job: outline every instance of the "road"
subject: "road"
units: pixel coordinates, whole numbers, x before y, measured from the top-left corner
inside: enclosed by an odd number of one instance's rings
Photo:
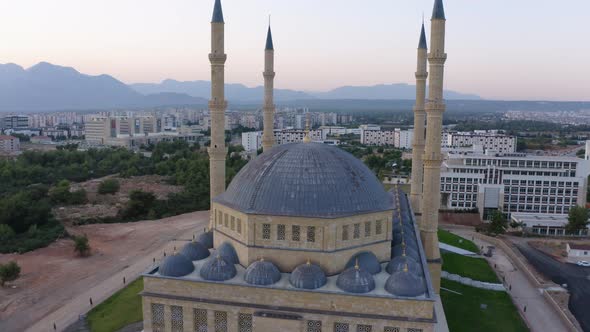
[[[537,270],[544,274],[554,282],[558,284],[567,284],[567,287],[570,292],[570,297],[569,308],[572,313],[586,332],[590,332],[590,268],[581,267],[571,264],[562,263],[524,243],[515,244],[522,253]]]

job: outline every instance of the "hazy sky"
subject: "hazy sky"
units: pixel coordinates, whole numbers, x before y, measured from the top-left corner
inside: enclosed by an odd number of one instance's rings
[[[363,85],[385,83],[413,83],[420,21],[424,11],[428,24],[434,0],[222,0],[226,25],[227,81],[253,86],[262,84],[263,52],[268,13],[272,13],[272,22],[276,55],[276,87],[306,90],[325,90],[344,85]],[[4,1],[0,14],[0,63],[12,62],[28,67],[40,61],[71,66],[86,74],[110,74],[125,82],[157,82],[167,78],[182,80],[208,80],[210,75],[207,55],[210,47],[210,28],[213,0],[19,0]],[[498,99],[590,100],[590,49],[589,0],[446,0],[447,44],[446,88]]]

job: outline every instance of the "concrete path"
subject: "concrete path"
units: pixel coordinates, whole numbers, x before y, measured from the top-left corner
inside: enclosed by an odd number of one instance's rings
[[[486,258],[490,264],[499,274],[504,281],[504,284],[513,300],[516,304],[521,314],[525,319],[532,332],[553,332],[568,331],[568,328],[562,322],[560,317],[542,296],[542,290],[534,287],[527,277],[513,265],[506,254],[500,248],[496,248],[493,258]],[[453,233],[469,239],[473,237],[474,232],[466,230],[458,230],[454,229]],[[474,243],[479,246],[487,247],[492,244],[475,238]]]
[[[143,273],[153,266],[153,257],[163,257],[163,252],[172,253],[175,247],[180,248],[188,241],[190,241],[195,231],[199,234],[208,224],[209,220],[206,214],[205,217],[195,220],[194,227],[179,231],[176,237],[177,240],[169,242],[162,247],[148,254],[143,258],[99,284],[73,298],[59,309],[51,313],[26,330],[26,332],[57,331],[62,331],[78,320],[81,315],[85,315],[94,306],[90,305],[91,297],[94,305],[101,303],[117,291],[121,289],[125,286],[122,281],[125,276],[127,283],[134,280]],[[54,323],[57,328],[54,330]]]
[[[448,251],[454,253],[465,256],[480,256],[476,253],[475,253],[450,245],[440,242],[439,243],[439,248],[442,250]]]

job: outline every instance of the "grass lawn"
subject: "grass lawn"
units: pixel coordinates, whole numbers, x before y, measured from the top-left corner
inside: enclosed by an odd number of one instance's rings
[[[439,242],[440,242],[460,248],[469,251],[476,253],[479,253],[479,248],[471,241],[439,228],[438,233]]]
[[[140,277],[123,289],[119,291],[102,303],[97,306],[88,313],[87,321],[92,332],[109,332],[116,331],[130,324],[142,321],[142,305],[141,298],[138,294],[143,290],[143,278]]]
[[[516,308],[507,293],[480,289],[464,285],[448,280],[442,279],[442,287],[463,294],[460,295],[441,289],[441,297],[450,332],[495,332],[499,331],[508,332],[524,332],[529,330],[521,318]],[[481,308],[482,304],[488,305],[486,309]]]
[[[484,258],[474,258],[452,253],[442,253],[443,264],[442,269],[447,272],[480,281],[495,283],[500,283],[495,273]]]

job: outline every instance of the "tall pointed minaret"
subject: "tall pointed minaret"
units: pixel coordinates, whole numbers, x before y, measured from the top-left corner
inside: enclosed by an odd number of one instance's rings
[[[427,121],[426,134],[426,141],[424,157],[424,179],[422,213],[420,226],[421,236],[435,291],[439,294],[440,288],[441,264],[437,233],[438,223],[438,216],[440,205],[440,170],[442,162],[441,145],[442,123],[442,117],[446,108],[443,97],[444,65],[447,58],[445,51],[445,26],[446,22],[443,4],[443,0],[435,0],[431,24],[431,36],[430,51],[428,58],[430,67],[429,72],[429,97],[426,106]]]
[[[424,23],[422,23],[421,33],[417,53],[417,70],[415,74],[416,80],[416,103],[414,109],[414,124],[413,147],[411,185],[411,189],[410,202],[415,213],[419,217],[422,211],[421,205],[423,198],[423,159],[425,140],[425,123],[426,119],[425,106],[426,80],[428,76],[427,67],[427,44]],[[422,218],[416,218],[419,220]]]
[[[227,150],[225,144],[225,112],[227,105],[224,94],[224,67],[227,57],[224,51],[224,22],[222,8],[220,0],[216,0],[215,2],[211,26],[211,51],[209,58],[211,65],[211,99],[209,103],[209,107],[211,119],[211,142],[208,150],[210,159],[210,198],[211,200],[225,191],[225,166]],[[214,228],[214,216],[211,212],[210,223],[210,228]]]
[[[274,79],[275,75],[274,68],[274,50],[270,22],[269,23],[265,51],[265,66],[263,74],[264,80],[264,91],[263,122],[263,132],[262,141],[263,151],[266,151],[271,148],[275,144],[274,131],[273,133],[274,125],[274,115],[275,111],[274,98]]]

